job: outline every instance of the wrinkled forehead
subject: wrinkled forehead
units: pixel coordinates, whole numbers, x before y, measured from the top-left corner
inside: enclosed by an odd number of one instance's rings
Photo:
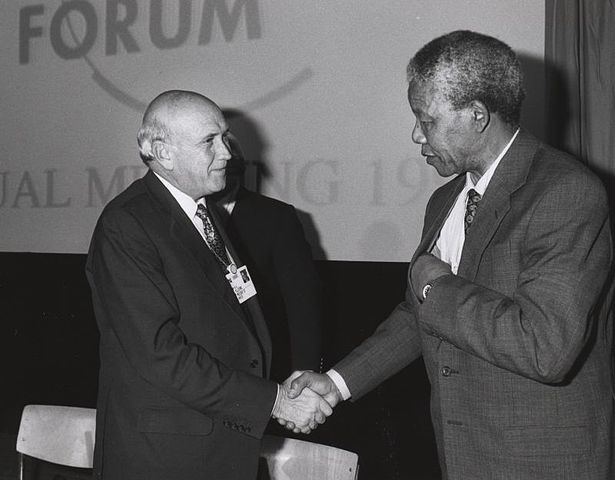
[[[203,101],[192,102],[170,108],[168,122],[172,134],[183,136],[205,137],[209,135],[223,133],[227,131],[228,127],[224,117],[221,111],[214,103]]]
[[[433,81],[424,81],[412,80],[408,87],[408,100],[412,111],[416,114],[432,114],[437,110],[450,108],[451,104],[446,95],[446,90],[441,86],[446,84],[445,81],[441,82]]]
[[[415,80],[409,83],[407,94],[411,109],[415,112],[425,112],[428,107],[434,98],[438,93],[434,85],[430,82],[422,82]]]

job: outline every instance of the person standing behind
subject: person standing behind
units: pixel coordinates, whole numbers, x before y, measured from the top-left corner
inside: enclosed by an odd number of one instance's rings
[[[224,479],[243,480],[256,478],[261,438],[271,416],[297,420],[297,429],[309,434],[332,410],[316,393],[308,392],[298,401],[288,399],[288,387],[266,379],[271,363],[271,343],[252,284],[243,280],[249,275],[222,229],[206,197],[225,188],[227,163],[230,159],[227,124],[219,108],[209,99],[194,92],[172,90],[155,97],[146,110],[138,137],[139,153],[150,170],[106,206],[94,231],[85,268],[92,292],[94,310],[100,334],[100,365],[94,467],[96,478],[113,480]]]
[[[323,309],[322,286],[314,265],[310,246],[305,237],[302,225],[293,206],[246,189],[242,183],[245,166],[245,160],[237,138],[230,134],[229,141],[232,157],[227,166],[227,188],[216,197],[216,201],[226,215],[225,228],[233,244],[251,272],[259,297],[260,304],[272,339],[272,357],[271,378],[282,383],[294,370],[307,370],[320,371],[322,359],[322,325]]]
[[[519,126],[521,104],[524,97],[520,64],[511,48],[495,38],[470,31],[455,31],[429,42],[417,52],[408,65],[408,99],[416,120],[411,136],[428,163],[443,177],[456,177],[433,193],[427,205],[422,238],[410,264],[406,297],[372,335],[325,375],[306,372],[292,383],[297,393],[306,385],[324,395],[332,405],[351,397],[354,401],[422,354],[431,385],[431,411],[443,479],[604,480],[613,479],[613,405],[610,365],[613,326],[602,298],[610,286],[605,284],[613,256],[606,193],[601,181],[576,159],[542,143]]]

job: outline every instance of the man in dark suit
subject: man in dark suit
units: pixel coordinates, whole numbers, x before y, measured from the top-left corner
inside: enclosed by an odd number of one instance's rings
[[[511,48],[494,38],[468,31],[456,31],[427,43],[411,60],[408,67],[408,98],[416,119],[411,139],[421,146],[421,153],[441,176],[457,176],[434,193],[427,204],[422,239],[410,263],[406,298],[375,333],[325,375],[306,373],[292,384],[296,391],[307,385],[323,394],[332,405],[350,397],[355,400],[422,354],[431,384],[431,410],[442,472],[445,479],[603,480],[612,479],[613,417],[610,371],[612,328],[602,301],[611,260],[611,239],[605,190],[599,180],[577,160],[540,142],[518,126],[523,92],[520,64]]]
[[[294,206],[251,191],[241,185],[246,164],[238,141],[232,134],[229,138],[232,157],[227,168],[227,186],[217,201],[226,218],[225,228],[232,243],[252,274],[259,296],[260,303],[272,340],[272,355],[271,378],[282,383],[294,370],[309,370],[320,371],[322,352],[322,287],[315,268],[310,248]]]
[[[147,108],[138,137],[140,154],[150,171],[107,205],[98,222],[91,242],[86,271],[92,290],[94,307],[100,334],[100,367],[94,468],[97,477],[111,480],[226,479],[246,480],[256,476],[261,436],[271,416],[297,420],[297,428],[307,433],[331,413],[329,405],[310,391],[298,403],[288,398],[288,386],[267,380],[271,358],[271,341],[252,285],[244,280],[247,272],[222,229],[218,228],[214,209],[208,206],[207,196],[225,188],[226,166],[229,159],[228,128],[220,109],[208,98],[193,92],[171,91],[159,95]]]

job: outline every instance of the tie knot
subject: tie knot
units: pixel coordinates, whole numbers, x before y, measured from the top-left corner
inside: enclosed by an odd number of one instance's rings
[[[197,206],[197,210],[196,215],[202,219],[209,216],[208,210],[207,210],[206,206],[202,204],[198,204]]]
[[[481,195],[474,189],[470,189],[468,192],[468,196],[465,215],[464,220],[464,230],[466,234],[475,217],[478,203],[481,199]]]
[[[471,188],[468,192],[468,204],[476,204],[480,201],[482,197],[481,196],[476,190],[472,189]]]

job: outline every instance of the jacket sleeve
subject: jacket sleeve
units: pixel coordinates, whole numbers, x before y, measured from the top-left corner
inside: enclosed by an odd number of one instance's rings
[[[214,357],[199,344],[191,343],[179,326],[180,312],[174,297],[174,291],[165,274],[163,263],[155,246],[137,220],[125,211],[116,210],[107,215],[103,214],[97,226],[89,252],[86,272],[92,289],[95,312],[99,322],[102,338],[107,328],[116,339],[126,360],[144,380],[190,408],[214,417],[245,419],[252,427],[246,434],[260,438],[268,421],[276,397],[277,387],[275,383],[229,367]]]
[[[364,341],[333,367],[343,378],[352,396],[353,401],[364,395],[409,364],[421,355],[421,344],[416,322],[415,309],[410,297],[413,293],[408,289],[406,293],[406,300],[400,303],[393,311],[386,320],[382,322],[372,335]]]
[[[536,201],[523,207],[529,212],[529,222],[510,227],[505,248],[491,258],[491,265],[479,264],[479,280],[474,282],[455,275],[441,277],[435,281],[429,295],[418,311],[419,326],[428,334],[434,335],[464,351],[511,372],[545,383],[556,383],[564,380],[593,332],[595,314],[594,308],[603,288],[611,260],[611,244],[606,197],[603,187],[595,177],[586,174],[565,176],[563,180],[544,183]],[[501,293],[495,282],[513,282],[514,288],[507,294]],[[495,270],[498,274],[481,273],[481,268]]]

